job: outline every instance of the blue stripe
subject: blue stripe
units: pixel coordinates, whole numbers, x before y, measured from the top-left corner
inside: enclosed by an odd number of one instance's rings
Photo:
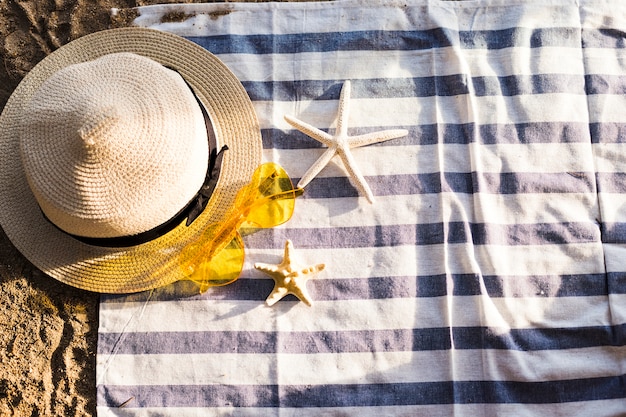
[[[455,39],[459,39],[454,32],[443,28],[438,28],[424,31],[385,31],[379,30],[369,31],[314,33],[251,35],[221,35],[205,37],[188,37],[188,39],[215,54],[253,54],[257,55],[276,54],[289,54],[317,52],[370,50],[375,51],[406,50],[419,50],[452,46]]]
[[[618,95],[622,95],[626,94],[626,76],[620,75],[594,74],[589,75],[585,75],[585,93],[588,95],[607,94]]]
[[[446,182],[442,191],[466,193],[470,194],[478,192],[497,194],[544,193],[595,193],[595,182],[592,173],[581,172],[539,173],[512,173],[508,172],[498,173],[446,173],[442,174]]]
[[[349,135],[358,135],[388,129],[407,129],[410,133],[404,137],[376,144],[376,146],[397,146],[451,144],[465,145],[473,143],[478,143],[486,145],[503,144],[582,143],[590,143],[590,126],[585,123],[575,122],[562,123],[558,122],[535,122],[532,123],[475,125],[471,123],[463,124],[428,124],[413,126],[385,126],[362,128],[349,128]],[[325,146],[296,130],[265,129],[261,131],[264,149],[302,149],[321,148]],[[626,125],[608,124],[595,124],[592,129],[596,137],[614,137],[616,130],[623,133],[626,138]]]
[[[626,172],[596,172],[597,188],[599,193],[617,193],[621,194],[626,193]]]
[[[279,405],[278,386],[274,385],[239,385],[235,386],[229,385],[208,384],[203,386],[193,385],[171,386],[172,385],[158,386],[147,385],[131,386],[97,385],[97,405],[116,408],[123,404],[125,408],[166,407],[275,407]]]
[[[624,375],[604,377],[533,382],[521,381],[453,381],[409,383],[347,384],[293,386],[285,385],[180,385],[158,386],[151,385],[133,386],[97,386],[98,405],[116,407],[130,399],[127,408],[148,407],[283,407],[293,408],[312,407],[358,407],[443,404],[540,404],[619,399],[625,398]]]
[[[582,48],[598,48],[621,49],[626,49],[626,32],[622,29],[606,27],[607,28],[589,29],[583,29],[581,34]]]
[[[468,79],[464,73],[454,75],[406,78],[352,79],[351,97],[356,99],[373,98],[434,97],[466,95],[470,93],[469,83],[474,96],[509,96],[556,93],[585,94],[585,78],[579,75],[559,74],[548,74],[497,76],[481,76]],[[244,81],[242,82],[252,101],[292,101],[315,100],[338,100],[344,80],[302,80],[298,81]]]
[[[265,248],[269,245],[273,248],[281,248],[285,239],[291,239],[296,247],[321,249],[330,248],[394,247],[404,245],[425,245],[471,243],[475,245],[541,245],[587,243],[600,243],[600,226],[594,222],[546,223],[504,225],[479,223],[469,224],[461,222],[451,222],[449,223],[438,223],[340,227],[318,229],[292,228],[268,229],[245,236],[245,244],[257,248]]]
[[[571,28],[565,27],[537,28],[533,29],[517,27],[497,30],[479,30],[462,31],[458,32],[461,47],[465,49],[486,49],[495,50],[514,47],[526,47],[533,48],[548,47],[579,48],[581,44],[580,29],[575,27]]]
[[[608,122],[604,122],[602,123],[590,123],[589,127],[592,143],[596,144],[599,143],[626,143],[626,123]]]
[[[498,30],[472,31],[458,31],[447,28],[438,28],[426,30],[390,31],[378,30],[364,31],[315,33],[234,35],[234,34],[186,38],[215,54],[255,54],[259,55],[272,54],[319,53],[334,51],[400,51],[423,50],[456,46],[466,49],[483,49],[496,50],[514,47],[525,47],[529,48],[550,47],[581,48],[580,28],[556,27],[535,29],[523,28],[510,28]]]
[[[530,193],[595,193],[596,187],[594,173],[580,172],[538,173],[513,173],[509,172],[497,173],[460,173],[446,172],[442,174],[438,173],[373,176],[365,177],[375,196],[434,194],[444,192],[452,192],[468,194],[480,193],[508,195]],[[317,177],[308,184],[304,192],[304,198],[335,198],[358,197],[359,193],[347,177]],[[618,179],[624,177],[620,183],[622,192],[626,191],[626,177],[620,174],[610,175],[605,175],[605,180],[610,181],[614,178]],[[294,183],[298,182],[299,178],[294,178]]]
[[[626,273],[558,275],[548,276],[483,276],[476,274],[463,274],[418,276],[351,278],[311,280],[306,284],[314,300],[325,301],[404,298],[424,298],[445,296],[450,294],[457,296],[487,295],[492,298],[511,297],[568,297],[605,296],[611,294],[626,294]],[[227,286],[211,289],[203,294],[198,294],[197,286],[187,281],[182,281],[172,285],[154,290],[150,296],[150,301],[179,301],[205,299],[210,300],[263,301],[273,288],[275,282],[271,279],[251,278],[245,270],[241,279]],[[146,302],[146,292],[122,296],[118,295],[104,295],[101,301],[105,303],[120,302]]]
[[[394,146],[448,144],[463,144],[478,143],[487,145],[498,144],[582,143],[623,143],[626,139],[626,123],[595,123],[587,124],[576,122],[535,122],[531,123],[490,125],[458,124],[428,124],[413,126],[389,126],[350,128],[349,135],[357,135],[387,129],[406,129],[410,131],[406,137],[380,143],[375,146]],[[267,149],[300,149],[323,148],[321,144],[296,130],[262,129],[263,147]],[[328,132],[330,129],[320,129]]]
[[[294,332],[233,331],[155,332],[99,333],[98,348],[99,353],[115,352],[119,354],[217,354],[221,353],[270,354],[276,353],[295,354],[344,353],[351,352],[414,351],[450,350],[454,344],[454,349],[463,350],[480,349],[530,351],[576,349],[609,346],[626,346],[626,324],[612,326],[556,328],[495,329],[484,327],[452,327],[381,330]],[[118,343],[121,338],[125,343]]]
[[[571,402],[625,398],[624,380],[623,376],[539,382],[497,381],[471,381],[370,384],[296,386],[281,386],[281,407],[349,407],[441,404],[538,404]]]
[[[450,329],[445,328],[384,330],[304,332],[217,331],[187,332],[152,332],[138,333],[130,332],[123,335],[112,333],[100,334],[98,346],[100,352],[107,352],[114,347],[120,337],[125,341],[116,349],[116,353],[140,355],[147,354],[202,354],[237,353],[241,354],[304,353],[310,354],[321,353],[354,352],[446,350],[451,349],[450,336]]]
[[[612,244],[626,244],[626,223],[601,223],[602,235],[602,242]]]
[[[559,74],[534,74],[532,75],[516,75],[492,77],[485,76],[472,78],[473,88],[473,94],[476,96],[509,96],[558,93],[577,94],[581,95],[585,94],[584,84],[584,79],[581,75]]]

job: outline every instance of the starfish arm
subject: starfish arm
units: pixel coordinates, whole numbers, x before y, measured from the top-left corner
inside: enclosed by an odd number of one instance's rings
[[[284,287],[275,286],[273,290],[267,298],[266,301],[266,305],[271,306],[273,305],[288,294],[288,290]]]
[[[337,151],[335,145],[327,149],[306,172],[299,181],[297,185],[298,188],[303,188],[324,168],[333,157]]]
[[[318,265],[311,266],[301,270],[301,273],[306,275],[310,274],[314,275],[318,273],[323,270],[324,270],[325,266],[325,264],[316,264]]]
[[[342,160],[350,176],[354,181],[357,188],[360,193],[365,195],[366,199],[372,204],[374,203],[374,198],[373,194],[371,190],[354,159],[349,149],[342,149],[344,150],[338,151],[338,153]]]
[[[333,145],[333,137],[329,134],[307,123],[301,121],[289,115],[285,115],[284,117],[287,122],[295,128],[306,135],[324,144],[329,147]]]
[[[341,91],[339,101],[339,105],[337,113],[337,126],[336,135],[342,137],[347,137],[347,133],[349,114],[349,102],[351,94],[351,82],[348,80],[344,82]]]
[[[283,259],[282,264],[285,264],[290,265],[292,261],[292,255],[291,255],[294,248],[293,244],[291,240],[287,239],[285,243]]]
[[[275,265],[263,263],[254,263],[254,268],[271,275],[279,270],[278,265]]]
[[[408,135],[408,130],[404,129],[392,129],[394,130],[389,130],[374,132],[356,136],[352,136],[348,138],[348,141],[350,148],[353,148],[365,146],[372,144],[386,141],[392,139],[403,137]]]
[[[295,296],[300,300],[310,307],[312,306],[312,300],[305,286],[304,282],[303,285],[292,288],[289,292]]]

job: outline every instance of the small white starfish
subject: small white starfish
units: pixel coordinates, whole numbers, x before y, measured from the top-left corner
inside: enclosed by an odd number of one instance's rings
[[[373,193],[359,169],[349,149],[364,146],[405,136],[409,133],[404,129],[398,129],[373,132],[356,136],[347,136],[349,110],[349,102],[351,90],[351,84],[349,80],[344,82],[340,95],[337,117],[337,123],[334,136],[322,131],[289,115],[285,115],[285,120],[298,130],[329,147],[322,155],[309,169],[300,180],[297,186],[303,188],[325,167],[335,154],[339,156],[360,193],[365,195],[370,204],[374,202]]]
[[[292,258],[292,253],[294,249],[291,241],[287,240],[285,245],[283,261],[279,264],[275,265],[262,263],[255,263],[254,267],[272,277],[275,282],[273,290],[266,300],[266,305],[271,306],[288,294],[293,294],[307,305],[311,307],[312,301],[306,288],[306,282],[310,278],[324,269],[326,265],[322,264],[304,267],[295,264]]]

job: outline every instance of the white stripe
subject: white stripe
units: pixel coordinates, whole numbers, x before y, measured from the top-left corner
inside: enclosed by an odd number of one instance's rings
[[[262,381],[266,384],[276,383],[277,377],[277,356],[270,354],[244,354],[240,353],[230,354],[152,354],[136,355],[120,354],[110,357],[99,355],[97,366],[100,375],[104,374],[101,384],[121,386],[129,385],[254,385]],[[104,367],[115,367],[119,372],[102,373]]]
[[[621,0],[605,0],[601,1],[595,0],[584,0],[580,2],[582,7],[580,8],[581,16],[581,25],[583,29],[594,29],[596,30],[604,28],[620,28],[626,26],[626,19],[624,18],[626,11],[624,4]]]
[[[608,223],[622,223],[626,221],[626,194],[602,192],[597,195],[602,211],[601,217],[603,222]],[[623,266],[621,270],[625,270]]]
[[[465,194],[444,192],[436,194],[376,196],[376,204],[359,204],[355,198],[297,199],[293,215],[290,221],[278,228],[285,229],[350,227],[385,226],[411,223],[422,224],[448,222],[488,223],[499,225],[531,224],[569,222],[584,222],[595,223],[598,215],[597,210],[589,210],[597,201],[595,193],[547,194],[489,194],[485,193]],[[626,219],[626,196],[619,194],[600,194],[611,204],[603,206],[603,221],[610,222]]]
[[[584,83],[583,76],[585,68],[581,60],[581,53],[579,49],[572,48],[552,47],[547,46],[539,48],[515,47],[491,50],[485,49],[465,49],[461,51],[451,48],[439,48],[433,52],[436,61],[430,65],[438,71],[434,75],[459,74],[467,74],[472,77],[489,76],[531,75],[546,74],[580,75],[580,81],[575,85],[569,85],[568,88],[581,88],[581,93]],[[421,63],[419,68],[429,72],[428,66]],[[447,65],[449,69],[444,69]]]
[[[579,377],[590,378],[611,375],[619,375],[619,365],[616,360],[606,360],[619,357],[619,348],[615,347],[565,350],[552,350],[529,352],[506,350],[463,350],[441,351],[391,352],[373,352],[307,355],[303,354],[280,354],[277,359],[280,365],[279,384],[284,385],[366,384],[403,383],[449,381],[452,374],[457,381],[474,381],[487,379],[495,381],[546,381],[563,379],[565,373],[570,380]],[[440,366],[432,366],[433,362]],[[449,359],[454,356],[454,362]]]
[[[450,319],[452,326],[461,321],[461,325],[474,326],[479,324],[475,317],[471,317],[473,310],[482,310],[480,319],[485,326],[493,327],[495,333],[502,332],[503,335],[509,328],[559,328],[593,326],[603,325],[610,322],[610,309],[605,296],[589,297],[567,297],[543,298],[539,297],[501,298],[492,298],[488,296],[473,296],[466,305],[462,302],[463,306],[460,308],[453,306],[456,310],[454,316]],[[616,296],[617,300],[626,300],[626,296]],[[584,317],[575,317],[582,311],[586,312]],[[462,315],[470,313],[470,317],[462,317]],[[458,303],[456,296],[454,303]]]
[[[455,326],[489,326],[504,334],[512,328],[594,326],[609,322],[609,308],[606,297],[506,298],[492,298],[484,296],[457,296],[453,298],[446,297],[369,300],[317,301],[310,308],[302,303],[283,301],[270,308],[257,301],[225,300],[168,302],[152,303],[103,303],[100,310],[107,315],[107,325],[101,327],[100,333],[117,332],[220,331],[300,331],[305,332],[404,329]],[[613,302],[626,301],[626,295],[614,295]],[[133,320],[138,311],[144,310],[143,319]],[[448,315],[433,315],[432,311],[447,311]],[[336,320],[343,316],[346,320]]]
[[[605,173],[609,172],[624,173],[624,166],[626,162],[626,144],[622,143],[593,143],[593,154],[595,158],[597,172]]]
[[[586,378],[598,377],[618,374],[616,361],[608,361],[607,357],[618,357],[619,347],[528,352],[499,350],[474,350],[395,352],[373,352],[307,355],[303,354],[280,354],[277,359],[280,365],[279,384],[284,385],[367,384],[402,383],[448,381],[452,374],[457,381],[471,381],[482,380],[487,377],[495,381],[546,381],[563,379],[564,372],[572,379],[582,375]],[[451,370],[450,356],[454,356],[456,366]],[[432,363],[442,364],[433,368]]]
[[[176,407],[162,408],[158,407],[136,408],[115,408],[99,406],[97,409],[98,417],[200,417],[217,416],[224,417],[228,416],[237,417],[276,417],[283,413],[283,410],[290,410],[283,408],[279,409],[275,408],[233,407],[213,407],[209,408],[181,407]],[[380,417],[379,414],[374,417]],[[299,416],[299,413],[294,414]]]
[[[607,303],[610,307],[610,323],[622,324],[626,323],[626,296],[623,294],[610,294],[607,299]],[[622,352],[622,360],[624,357],[624,352]],[[625,271],[624,270],[623,266],[621,271]],[[624,260],[623,256],[621,259]]]
[[[326,199],[304,198],[296,199],[293,215],[289,222],[279,227],[286,229],[313,228],[322,229],[340,227],[355,227],[380,226],[417,223],[441,223],[444,218],[448,221],[455,221],[451,218],[443,216],[441,211],[446,207],[441,202],[448,199],[442,194],[424,194],[422,195],[399,195],[377,196],[375,204],[359,204],[359,200],[351,197],[347,198],[332,198]],[[313,253],[318,253],[316,248]]]
[[[432,165],[433,159],[432,154],[420,153],[418,148],[410,146],[380,146],[376,144],[352,149],[351,153],[364,176],[413,174],[417,171],[422,172],[435,172],[431,166],[422,166],[422,162],[426,165]],[[264,160],[271,160],[279,163],[286,169],[290,176],[301,177],[328,148],[323,148],[288,150],[282,149],[278,151],[274,150],[264,150]],[[346,176],[347,172],[339,156],[335,156],[316,177],[341,177]],[[294,139],[294,141],[302,142],[313,145],[319,143],[313,139],[307,137],[306,139]]]
[[[418,416],[439,417],[513,416],[518,417],[557,416],[572,416],[579,415],[588,417],[601,415],[606,416],[621,416],[624,410],[623,399],[612,400],[568,403],[550,404],[453,404],[413,406],[377,407],[321,408],[292,409],[295,416],[302,417],[316,417],[324,415],[338,415],[368,417],[392,416],[397,417],[414,417]],[[273,416],[272,410],[258,416]],[[287,416],[290,409],[281,409]],[[232,416],[239,416],[236,412]]]
[[[588,121],[586,96],[571,94],[542,94],[508,97],[495,96],[471,97],[467,95],[447,97],[394,98],[351,99],[350,122],[348,127],[412,126],[421,124],[448,123],[452,124],[469,123],[483,124],[541,122],[560,122],[564,120],[574,120],[584,122]],[[318,128],[327,128],[332,126],[335,120],[338,102],[334,100],[322,101],[272,102],[258,101],[253,103],[262,129],[277,128],[291,131],[291,126],[283,119],[284,115],[291,115]],[[441,112],[441,108],[447,108],[446,112]],[[546,112],[547,107],[555,110]]]
[[[136,25],[175,33],[181,36],[206,36],[222,34],[250,34],[250,19],[255,21],[255,34],[299,34],[305,30],[311,33],[331,33],[337,31],[345,31],[380,30],[382,20],[387,21],[386,30],[406,30],[407,25],[400,25],[395,22],[406,22],[406,12],[396,7],[370,7],[362,2],[341,2],[336,5],[332,3],[322,4],[309,4],[302,6],[295,4],[281,5],[280,19],[276,19],[272,13],[258,13],[258,8],[248,6],[244,4],[224,6],[206,4],[166,6],[147,6],[138,8],[140,15],[132,22]],[[163,16],[172,11],[180,11],[190,16],[184,23],[161,23]],[[425,27],[423,18],[422,21],[412,22],[411,30],[429,29],[436,26],[432,23]],[[316,19],[306,20],[307,13],[316,12]],[[231,11],[221,16],[220,11]]]
[[[118,332],[125,332],[176,331],[184,332],[188,331],[237,330],[260,330],[271,331],[272,327],[274,311],[257,302],[243,301],[187,301],[180,302],[114,303],[103,303],[100,308],[101,314],[107,317],[106,323],[100,325],[99,333]],[[262,317],[263,323],[256,322]]]
[[[605,75],[611,75],[624,76],[624,67],[626,58],[623,50],[611,48],[585,48],[583,54],[583,62],[585,66],[585,72],[590,75],[596,74]],[[597,27],[591,30],[598,31]]]
[[[472,248],[466,247],[467,254],[463,254],[463,247],[455,251],[450,251],[450,270],[454,273],[465,273],[470,272],[467,263],[476,259],[480,268],[474,272],[481,272],[486,275],[508,275],[512,276],[535,275],[560,275],[598,273],[604,273],[604,264],[602,248],[599,242],[586,244],[544,245],[508,246],[510,247],[490,245],[476,246]],[[463,245],[448,245],[450,247]]]
[[[144,6],[139,8],[139,16],[133,21],[135,25],[165,30],[184,36],[205,36],[228,33],[237,34],[250,34],[250,20],[255,21],[254,33],[265,34],[283,34],[308,32],[317,33],[374,30],[379,30],[382,26],[387,30],[425,30],[445,25],[449,20],[450,13],[457,14],[455,29],[463,30],[497,30],[502,28],[519,27],[537,28],[542,24],[536,15],[528,12],[528,2],[521,4],[500,1],[488,2],[490,13],[470,13],[486,6],[483,2],[474,4],[468,10],[467,6],[453,3],[435,3],[417,0],[408,5],[404,3],[387,1],[386,5],[373,1],[346,1],[317,4],[291,4],[281,5],[279,19],[272,13],[253,13],[259,10],[246,4],[229,5],[225,7],[221,5],[193,4],[169,6],[163,5]],[[561,2],[551,5],[537,1],[551,18],[550,25],[554,27],[579,27],[580,18],[574,3]],[[171,24],[162,23],[162,17],[170,11],[181,11],[190,16],[184,24],[178,22]],[[315,19],[306,19],[310,13],[315,13]],[[231,11],[220,15],[219,11]],[[493,19],[491,15],[496,15],[499,19]]]
[[[424,265],[431,261],[434,250],[416,251],[416,247],[409,245],[374,248],[342,248],[320,249],[316,248],[308,249],[295,247],[295,258],[304,265],[322,263],[327,266],[324,271],[316,275],[314,279],[328,279],[359,278],[397,276],[403,277],[414,276],[424,272]],[[279,263],[283,256],[283,248],[271,249],[250,248],[246,248],[246,266],[243,275],[255,278],[268,278],[263,273],[253,268],[254,263],[258,262],[271,263]],[[436,269],[442,273],[441,268]]]
[[[589,120],[592,123],[622,123],[624,120],[624,114],[626,111],[626,96],[614,94],[599,94],[586,96],[588,100]]]
[[[590,144],[586,143],[543,143],[541,144],[509,144],[487,145],[446,145],[443,155],[446,162],[446,167],[433,167],[435,172],[445,171],[468,172],[477,171],[486,173],[495,172],[501,173],[518,172],[535,172],[548,173],[577,172],[593,172],[593,157]],[[463,159],[471,163],[464,164]]]
[[[293,216],[287,223],[279,227],[283,229],[351,227],[383,226],[413,223],[422,224],[448,222],[488,223],[500,225],[530,224],[564,222],[583,222],[596,223],[597,210],[590,210],[597,201],[595,193],[546,194],[491,194],[483,193],[471,194],[450,193],[376,196],[376,204],[359,204],[356,198],[333,198],[325,199],[301,198],[296,200]],[[611,218],[620,219],[626,218],[626,195],[604,195],[616,209],[622,206],[623,215],[606,216],[607,206],[603,207],[603,221],[612,222]]]
[[[417,247],[410,245],[374,248],[348,248],[308,249],[296,248],[297,256],[305,263],[325,263],[327,268],[313,279],[368,278],[366,277],[407,276],[473,273],[487,275],[518,276],[583,274],[604,272],[603,248],[599,242],[584,244],[506,246],[487,245],[474,246],[470,243],[466,244],[428,245]],[[254,270],[252,266],[254,262],[278,263],[282,259],[283,247],[271,250],[247,249],[247,255],[245,276],[256,277],[263,276],[261,272]]]
[[[517,47],[498,50],[466,50],[460,51],[456,48],[447,47],[434,50],[414,51],[337,51],[290,54],[218,54],[219,58],[230,68],[241,81],[268,81],[329,80],[391,78],[408,78],[471,74],[471,77],[547,74],[580,75],[579,89],[583,89],[583,77],[584,71],[580,50],[554,47],[531,48]],[[608,71],[613,71],[622,74],[622,69],[609,67]],[[415,72],[414,68],[420,68],[419,74]],[[437,58],[434,62],[433,55]]]
[[[239,417],[277,417],[284,410],[290,410],[282,408],[280,410],[276,408],[232,407],[213,407],[209,408],[181,407],[176,407],[162,408],[158,407],[136,408],[115,408],[100,406],[96,408],[98,417],[198,417],[217,416],[224,417],[228,416]],[[377,414],[376,417],[381,417]]]
[[[107,317],[107,327],[100,329],[100,333],[113,332],[120,332],[138,311],[145,308],[143,319],[135,321],[126,331],[142,332],[161,331],[206,331],[217,330],[240,331],[322,331],[403,328],[412,328],[415,324],[415,315],[418,309],[426,307],[418,307],[415,299],[390,300],[346,301],[341,303],[331,302],[317,302],[310,308],[302,303],[286,302],[279,303],[271,308],[255,301],[194,301],[149,303],[145,306],[141,303],[124,303],[123,305],[103,304],[100,309]],[[426,299],[421,305],[438,309],[443,307],[445,299]],[[335,317],[351,317],[350,323],[337,321]],[[439,319],[434,319],[431,325],[438,326],[444,325]],[[287,313],[289,317],[279,317]]]
[[[352,154],[364,176],[389,175],[404,175],[418,173],[454,172],[461,173],[475,172],[488,173],[533,173],[594,172],[593,156],[590,144],[580,143],[544,143],[540,144],[461,145],[453,144],[440,145],[384,146],[377,144],[351,149]],[[280,163],[293,177],[301,177],[327,149],[323,148],[299,149],[264,150],[264,159]],[[337,155],[316,177],[331,177],[346,176],[346,169]],[[294,143],[300,143],[310,146],[315,146],[320,143],[313,138],[293,138]],[[626,150],[626,145],[620,145],[621,150]]]
[[[305,417],[340,416],[379,417],[383,416],[406,417],[426,416],[433,417],[451,417],[502,416],[529,417],[546,416],[618,416],[623,415],[624,408],[623,399],[550,404],[453,404],[406,406],[354,407],[345,407],[327,408],[323,407],[307,408],[234,408],[230,407],[204,408],[125,408],[121,409],[104,407],[98,407],[98,417],[205,417],[209,415],[240,417],[263,417],[292,416]]]
[[[530,224],[564,222],[583,222],[596,223],[597,210],[590,210],[596,203],[596,194],[592,193],[568,194],[496,194],[478,193],[472,194],[440,193],[440,204],[431,204],[431,210],[442,210],[441,216],[450,222],[457,221],[464,221],[469,223],[506,224]],[[385,200],[379,196],[375,204],[382,204]],[[420,211],[418,221],[425,222]],[[425,195],[419,195],[421,200]]]
[[[492,327],[503,333],[512,328],[530,328],[540,325],[550,327],[570,327],[602,324],[608,322],[608,307],[605,297],[518,298],[491,298],[487,296],[458,296],[451,300],[441,297],[425,299],[366,300],[344,300],[341,304],[330,302],[316,302],[311,312],[301,308],[290,310],[288,303],[284,303],[279,307],[282,314],[277,319],[278,328],[284,331],[366,330],[389,329],[395,325],[399,328],[457,326],[482,326]],[[351,325],[344,329],[344,325],[336,323],[336,317],[349,317]],[[450,317],[433,317],[428,311],[450,311]],[[581,311],[586,311],[585,317],[571,318]],[[307,314],[313,314],[316,319],[312,322]]]
[[[185,354],[116,355],[110,364],[121,370],[115,374],[109,373],[101,384],[120,386],[151,385],[254,385],[261,381],[265,384],[298,385],[359,384],[412,383],[449,381],[452,374],[457,381],[479,381],[487,378],[494,381],[544,381],[567,379],[600,377],[619,374],[619,362],[608,359],[619,357],[620,347],[605,347],[565,350],[551,350],[528,352],[505,350],[476,350],[336,353],[297,354]],[[103,368],[103,359],[99,358],[98,369]],[[437,363],[442,365],[434,368],[431,363]],[[449,359],[455,357],[454,366]]]

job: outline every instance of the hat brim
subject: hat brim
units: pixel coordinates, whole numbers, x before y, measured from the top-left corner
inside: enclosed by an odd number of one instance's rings
[[[219,59],[205,49],[177,35],[144,28],[122,28],[93,33],[69,43],[46,57],[31,70],[11,95],[0,117],[0,153],[3,157],[0,166],[0,224],[16,248],[32,263],[48,275],[69,285],[91,291],[107,293],[130,293],[163,286],[186,278],[178,264],[178,254],[185,245],[199,238],[205,226],[220,220],[233,202],[236,193],[249,179],[261,160],[262,146],[259,125],[251,101],[239,80]],[[228,145],[228,150],[224,155],[219,181],[206,209],[191,226],[180,225],[171,232],[145,244],[126,248],[107,248],[87,245],[63,233],[45,219],[27,183],[20,156],[19,134],[23,110],[41,84],[53,73],[69,65],[92,60],[104,55],[118,52],[130,52],[145,56],[178,71],[192,87],[209,112],[219,145]]]

